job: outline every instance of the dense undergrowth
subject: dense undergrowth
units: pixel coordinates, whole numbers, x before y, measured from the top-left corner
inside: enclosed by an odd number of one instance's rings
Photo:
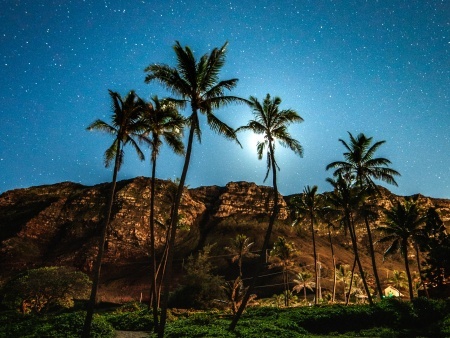
[[[372,306],[366,305],[354,305],[350,306],[338,305],[310,306],[290,308],[261,307],[249,308],[239,323],[235,332],[227,331],[232,316],[221,311],[200,312],[196,311],[179,311],[173,310],[170,314],[165,337],[222,337],[226,338],[245,337],[272,337],[283,338],[320,336],[366,337],[450,337],[450,300],[431,300],[419,298],[409,302],[387,299]],[[83,325],[84,311],[75,311],[42,315],[23,315],[9,311],[0,313],[0,337],[79,337]],[[116,309],[102,312],[94,317],[92,337],[114,337],[114,330],[148,331],[151,338],[152,324],[151,315],[142,304],[127,304]]]

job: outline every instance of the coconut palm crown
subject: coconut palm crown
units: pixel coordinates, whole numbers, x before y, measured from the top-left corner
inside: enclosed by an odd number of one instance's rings
[[[222,107],[231,103],[242,102],[247,100],[234,96],[225,95],[225,92],[230,90],[236,87],[238,79],[219,80],[219,74],[225,63],[226,48],[229,43],[225,43],[221,48],[215,48],[209,55],[205,54],[197,62],[191,49],[187,46],[183,48],[177,40],[173,48],[175,52],[177,60],[176,68],[163,64],[153,64],[148,66],[145,70],[147,74],[144,82],[148,83],[155,81],[159,83],[173,94],[180,98],[169,98],[183,109],[189,103],[192,113],[188,119],[188,123],[195,133],[199,141],[201,141],[201,132],[198,111],[206,116],[208,125],[216,132],[226,137],[237,141],[236,135],[234,130],[216,117],[213,110]]]
[[[364,186],[368,186],[372,188],[376,188],[373,178],[397,186],[394,176],[400,175],[397,171],[387,166],[392,163],[388,159],[381,157],[374,157],[375,153],[386,141],[379,141],[372,144],[373,137],[367,137],[362,133],[358,134],[356,138],[349,132],[350,141],[349,145],[345,140],[338,139],[348,151],[343,154],[346,161],[336,161],[327,165],[326,170],[333,168],[337,170],[332,174],[336,177],[340,175],[345,178],[350,176],[356,179],[357,183],[360,187]]]
[[[288,126],[293,123],[303,122],[303,118],[298,115],[294,110],[290,109],[280,110],[281,99],[278,97],[271,98],[270,94],[267,94],[262,104],[253,95],[249,99],[249,105],[253,111],[254,119],[249,121],[248,124],[237,129],[237,131],[244,130],[250,130],[257,134],[264,136],[264,140],[257,143],[257,153],[258,159],[262,159],[265,151],[267,151],[267,169],[264,181],[266,181],[272,167],[279,168],[274,157],[270,155],[271,150],[270,147],[275,148],[275,140],[284,147],[288,148],[298,155],[303,157],[303,149],[299,141],[292,137],[287,130]]]

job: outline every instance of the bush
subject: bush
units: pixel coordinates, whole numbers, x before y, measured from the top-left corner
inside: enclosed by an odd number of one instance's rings
[[[106,320],[117,330],[134,331],[141,331],[139,330],[149,331],[153,329],[154,325],[152,313],[148,311],[147,307],[142,304],[136,303],[129,303],[119,308],[112,313],[104,315]]]
[[[182,280],[182,286],[173,293],[170,298],[169,306],[174,307],[204,309],[209,309],[218,305],[217,300],[225,298],[224,292],[221,286],[224,284],[223,278],[212,274],[212,266],[210,262],[209,256],[212,245],[206,247],[199,253],[197,257],[189,256],[185,265],[184,266],[186,273]]]
[[[7,315],[3,314],[0,318],[0,337],[21,337],[36,338],[41,337],[64,338],[79,338],[83,328],[85,312],[75,312],[71,313],[67,313],[55,316],[43,316],[11,314]],[[114,337],[114,329],[102,316],[95,315],[92,323],[91,338],[110,338]],[[6,324],[5,320],[10,320]]]
[[[33,269],[18,275],[6,283],[1,292],[3,296],[3,304],[10,309],[16,309],[23,313],[27,313],[31,312],[35,313],[46,312],[52,309],[73,307],[74,303],[74,298],[84,298],[88,296],[91,283],[87,275],[79,271],[75,271],[67,267],[42,267],[44,268]]]

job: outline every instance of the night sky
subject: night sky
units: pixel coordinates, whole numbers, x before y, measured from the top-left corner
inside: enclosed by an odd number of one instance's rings
[[[132,88],[145,100],[156,94],[162,97],[170,94],[156,83],[144,84],[144,68],[153,63],[176,64],[172,47],[176,40],[191,47],[197,57],[229,41],[226,64],[221,75],[222,79],[239,78],[238,86],[231,94],[247,98],[252,95],[262,100],[267,92],[282,99],[281,109],[293,108],[305,119],[303,123],[290,127],[289,131],[304,146],[304,157],[300,158],[280,146],[276,150],[279,167],[279,191],[285,195],[301,192],[305,185],[318,185],[321,192],[331,189],[324,179],[332,175],[324,169],[328,163],[342,159],[343,148],[338,139],[348,140],[347,130],[355,136],[362,132],[378,141],[387,140],[376,155],[390,158],[393,167],[403,175],[397,179],[399,187],[387,186],[395,194],[408,195],[419,193],[433,197],[450,198],[450,1],[399,0],[335,1],[327,0],[269,1],[265,0],[227,1],[139,1],[3,0],[0,13],[0,193],[11,189],[69,181],[92,185],[112,180],[112,168],[104,169],[103,153],[113,140],[107,135],[85,130],[96,118],[110,121],[111,107],[108,88],[124,96]],[[203,125],[202,144],[195,143],[187,183],[191,187],[206,185],[224,186],[229,181],[250,181],[263,184],[266,162],[257,160],[255,138],[248,134],[239,135],[244,148],[211,132]],[[180,177],[183,159],[164,147],[158,162],[157,177],[164,179]],[[139,162],[132,148],[127,147],[119,179],[150,175],[149,161]],[[216,112],[217,116],[235,128],[245,124],[253,117],[247,106],[233,105]]]

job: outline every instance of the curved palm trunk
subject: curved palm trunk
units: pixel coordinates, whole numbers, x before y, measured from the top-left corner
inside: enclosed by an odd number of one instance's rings
[[[402,240],[402,244],[401,245],[404,258],[405,262],[405,270],[407,275],[408,281],[409,293],[410,299],[411,301],[414,297],[413,292],[412,280],[410,271],[409,267],[408,254],[408,245],[407,240]]]
[[[234,331],[235,328],[243,312],[247,305],[249,299],[256,285],[257,280],[260,272],[265,262],[265,253],[269,246],[270,239],[272,232],[274,223],[278,213],[278,193],[276,173],[276,167],[273,148],[271,141],[269,139],[269,151],[271,158],[273,178],[274,204],[272,212],[270,217],[263,244],[258,264],[254,275],[240,306],[233,318],[229,328],[230,331]]]
[[[190,162],[194,135],[194,126],[191,125],[189,133],[186,155],[182,173],[174,202],[170,225],[170,233],[166,265],[165,273],[163,279],[164,290],[161,300],[161,309],[160,326],[158,334],[158,338],[163,338],[164,336],[165,327],[167,316],[167,312],[170,287],[170,283],[172,276],[172,266],[174,254],[174,249],[177,225],[178,217],[178,213],[187,174]],[[193,116],[197,114],[193,107]]]
[[[429,298],[430,298],[429,296],[428,289],[423,279],[422,275],[422,271],[420,261],[419,250],[418,245],[415,245],[416,255],[417,262],[420,279],[424,289],[426,297]]]
[[[369,243],[370,254],[372,263],[373,271],[377,287],[378,294],[381,301],[383,298],[383,293],[380,281],[377,270],[375,255],[372,236],[370,227],[367,215],[365,215],[364,218],[368,237]]]
[[[150,198],[150,251],[151,259],[150,263],[151,275],[151,279],[150,302],[149,307],[151,307],[153,312],[154,328],[155,332],[158,332],[158,302],[156,292],[156,268],[155,245],[155,241],[154,218],[154,210],[155,188],[156,164],[156,154],[152,154],[152,170]]]
[[[314,216],[312,211],[310,211],[310,218],[311,222],[310,227],[312,235],[313,248],[314,262],[315,280],[316,284],[315,293],[315,305],[317,305],[319,300],[319,280],[317,268],[317,264],[318,264],[317,260],[316,245],[315,241],[314,224]]]
[[[111,191],[108,200],[106,211],[106,216],[102,226],[101,234],[98,245],[98,251],[94,267],[94,273],[90,297],[87,307],[87,311],[81,338],[90,338],[91,325],[95,308],[99,283],[101,270],[101,263],[103,258],[107,233],[110,221],[115,192],[116,188],[117,176],[119,170],[120,158],[120,150],[121,142],[118,141],[112,182]]]

